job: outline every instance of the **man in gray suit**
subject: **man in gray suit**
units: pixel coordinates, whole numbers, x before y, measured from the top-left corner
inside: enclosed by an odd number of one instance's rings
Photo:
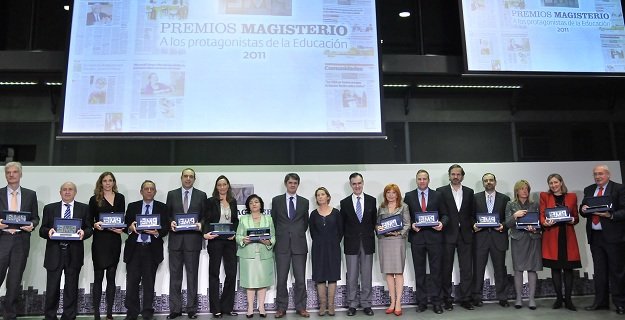
[[[170,313],[166,319],[174,319],[182,315],[182,290],[183,266],[186,271],[187,279],[187,302],[186,311],[189,319],[197,319],[197,301],[198,279],[199,257],[203,242],[202,229],[201,225],[204,220],[205,211],[206,193],[193,187],[196,178],[194,169],[187,168],[182,171],[181,178],[182,187],[168,192],[166,204],[171,223],[168,244],[170,280],[169,291]],[[198,229],[194,231],[178,231],[175,214],[192,213],[198,214]]]
[[[484,274],[489,254],[493,265],[497,297],[500,306],[505,307],[509,306],[507,299],[507,289],[505,257],[509,242],[508,237],[508,231],[502,224],[505,220],[505,208],[510,199],[507,195],[497,192],[495,189],[497,183],[495,175],[491,173],[487,173],[483,175],[482,180],[485,191],[474,194],[474,208],[476,214],[486,213],[497,214],[500,222],[498,227],[480,228],[475,225],[473,227],[475,232],[474,241],[475,254],[474,258],[475,270],[473,275],[474,279],[473,292],[473,304],[478,307],[483,306],[482,295],[484,280]]]
[[[3,316],[5,320],[11,320],[16,318],[16,312],[15,308],[23,274],[29,253],[30,245],[30,234],[39,223],[38,206],[36,192],[19,186],[22,175],[22,165],[18,162],[10,162],[5,165],[5,175],[8,186],[0,189],[0,210],[22,211],[31,213],[31,224],[17,229],[10,228],[0,220],[0,286],[7,277],[6,291]]]
[[[281,318],[285,316],[288,305],[288,299],[287,280],[290,267],[292,267],[295,282],[294,287],[294,301],[297,314],[308,319],[309,315],[306,309],[307,298],[305,281],[306,261],[308,251],[306,233],[308,227],[309,211],[309,204],[308,200],[296,194],[301,178],[295,173],[288,173],[284,179],[286,193],[272,198],[271,215],[274,223],[276,242],[274,247],[277,277],[276,286],[276,300],[277,310],[274,318]]]

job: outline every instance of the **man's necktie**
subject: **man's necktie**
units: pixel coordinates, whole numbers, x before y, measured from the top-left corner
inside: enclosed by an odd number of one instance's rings
[[[71,205],[66,203],[67,204],[63,204],[66,206],[66,209],[63,216],[64,219],[70,219],[71,217]]]
[[[10,208],[8,209],[11,211],[19,211],[17,197],[17,191],[12,191],[11,194]]]
[[[360,222],[362,222],[363,215],[362,210],[362,206],[360,201],[361,197],[357,197],[356,210],[356,214],[359,221]]]
[[[426,212],[427,206],[425,195],[425,194],[422,190],[421,195],[421,210],[422,212]]]
[[[493,199],[493,195],[491,194],[492,195],[488,195],[487,208],[488,206],[488,213],[492,213],[494,205]]]
[[[189,190],[185,191],[183,202],[183,209],[184,213],[187,213],[189,206],[189,196],[188,198]]]
[[[141,233],[141,241],[144,242],[148,242],[149,240],[149,235],[145,233]],[[144,215],[148,215],[150,214],[149,209],[150,205],[146,205],[146,209],[145,210]]]
[[[295,217],[295,206],[293,201],[294,197],[291,196],[289,199],[289,203],[288,214],[289,219],[293,220]]]
[[[598,215],[594,215],[593,213],[592,219],[592,223],[595,224],[595,225],[600,223],[600,217]],[[598,197],[603,195],[603,191],[604,187],[599,187],[597,194]]]

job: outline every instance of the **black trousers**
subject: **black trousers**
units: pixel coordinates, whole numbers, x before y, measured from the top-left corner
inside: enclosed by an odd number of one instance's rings
[[[47,279],[45,297],[45,303],[44,310],[45,320],[52,320],[57,319],[57,313],[60,297],[60,283],[63,272],[65,275],[65,280],[63,296],[63,312],[60,320],[73,320],[76,318],[78,306],[77,304],[78,288],[78,281],[81,268],[70,267],[71,256],[68,248],[61,251],[61,262],[59,266],[56,270],[47,270]]]
[[[18,296],[20,295],[22,278],[25,268],[29,252],[30,244],[30,237],[25,231],[14,234],[3,232],[0,235],[0,286],[6,280],[6,293],[4,303],[4,312],[3,316],[5,320],[12,320],[16,318],[16,312],[15,308]]]
[[[138,318],[139,312],[144,317],[151,318],[154,313],[153,303],[154,299],[154,289],[156,273],[159,265],[153,261],[150,244],[137,243],[137,246],[131,259],[127,264],[127,277],[125,306],[127,309],[127,318]],[[143,291],[143,305],[141,308],[139,297],[139,287],[141,283]]]
[[[479,241],[477,237],[474,240],[475,253],[474,262],[475,268],[473,276],[474,277],[473,292],[473,301],[481,301],[483,294],[484,276],[489,254],[493,267],[496,290],[496,295],[498,300],[507,300],[507,283],[506,279],[507,273],[505,263],[505,259],[506,251],[498,250],[494,242],[496,240],[490,237],[482,237]],[[479,232],[498,232],[498,231],[486,229]]]
[[[433,305],[441,305],[441,280],[442,259],[444,254],[442,242],[439,244],[411,244],[411,249],[415,275],[415,292],[417,300],[417,304],[426,306],[428,297]],[[426,279],[426,258],[429,263],[430,275],[430,286],[428,290]]]
[[[442,294],[443,300],[450,300],[452,292],[452,276],[454,261],[454,256],[457,250],[460,273],[460,290],[456,294],[456,301],[462,302],[471,300],[471,295],[473,280],[472,273],[473,269],[472,256],[472,243],[465,243],[459,235],[456,243],[448,243],[444,244],[444,252],[442,272]]]
[[[625,243],[610,243],[606,242],[603,236],[603,231],[591,231],[591,242],[590,246],[594,268],[594,274],[595,296],[594,304],[601,306],[608,306],[610,293],[612,296],[612,300],[615,306],[620,307],[625,307],[625,260],[624,256],[625,250]]]
[[[209,298],[210,312],[214,314],[219,313],[228,313],[233,311],[236,285],[237,262],[236,249],[236,242],[232,240],[213,239],[208,241],[207,249],[209,256]],[[225,278],[222,292],[220,298],[219,291],[221,264],[223,259]]]

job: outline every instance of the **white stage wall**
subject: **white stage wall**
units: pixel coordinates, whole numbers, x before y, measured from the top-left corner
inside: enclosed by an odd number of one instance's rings
[[[415,174],[418,169],[429,170],[431,180],[430,187],[435,188],[448,183],[447,171],[451,163],[440,164],[351,165],[263,166],[189,166],[196,170],[196,187],[211,195],[215,180],[221,174],[226,175],[233,185],[253,185],[254,191],[264,199],[266,208],[270,206],[272,197],[284,192],[283,179],[286,173],[295,172],[300,175],[301,181],[298,193],[311,201],[311,211],[316,207],[313,192],[318,186],[325,186],[331,193],[333,206],[338,206],[340,200],[352,193],[347,177],[353,172],[360,172],[364,177],[364,191],[381,201],[384,185],[395,182],[401,188],[402,194],[416,187]],[[139,192],[140,185],[146,178],[155,181],[158,192],[155,199],[165,202],[167,191],[180,187],[180,173],[184,166],[155,166],[151,167],[125,166],[102,167],[98,166],[55,167],[49,166],[29,166],[23,168],[22,186],[35,190],[38,195],[40,215],[45,204],[60,201],[59,188],[64,181],[72,181],[77,185],[78,193],[75,200],[86,203],[93,194],[94,185],[101,172],[112,171],[116,176],[119,192],[125,195],[127,203],[141,199]],[[583,187],[593,183],[592,170],[596,164],[605,163],[610,167],[612,180],[621,182],[620,166],[618,161],[601,162],[468,163],[462,165],[466,173],[463,184],[476,192],[483,191],[481,177],[486,171],[497,175],[497,190],[513,197],[512,191],[514,183],[520,179],[528,180],[532,188],[530,197],[537,202],[539,192],[548,190],[546,178],[550,173],[558,173],[562,175],[570,192],[575,192],[581,202]],[[42,293],[45,289],[45,270],[43,266],[45,240],[40,238],[36,229],[31,238],[31,250],[23,280],[24,289],[32,287]],[[585,234],[585,219],[582,218],[576,229],[582,260],[582,273],[587,272],[592,275],[592,261]],[[91,238],[85,242],[85,264],[82,269],[79,286],[89,292],[93,278],[91,254]],[[165,239],[165,259],[159,267],[155,289],[157,295],[168,294],[169,277],[168,272],[167,239]],[[206,295],[208,286],[208,253],[203,249],[200,258],[199,292]],[[411,255],[408,249],[405,272],[406,286],[414,288],[414,276]],[[385,286],[384,276],[380,272],[377,254],[374,261],[374,286]],[[125,264],[120,260],[116,283],[125,291]],[[273,303],[275,296],[275,286],[267,294],[267,303]],[[508,272],[512,274],[511,259],[509,251],[507,257]],[[549,270],[538,273],[541,278],[549,277]],[[492,268],[489,262],[486,278],[491,278]],[[311,277],[310,259],[307,270],[307,280]],[[459,280],[456,266],[454,273],[454,283]],[[5,289],[3,284],[0,293],[4,294]],[[344,277],[339,285],[344,283]]]

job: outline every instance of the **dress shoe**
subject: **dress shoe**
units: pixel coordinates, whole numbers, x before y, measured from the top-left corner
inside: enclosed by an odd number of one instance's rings
[[[416,310],[418,312],[425,312],[423,311],[427,310],[427,305],[425,304],[419,304]]]
[[[198,317],[197,312],[188,312],[187,316],[188,316],[189,319],[197,319]]]
[[[266,318],[267,317],[266,313],[261,313],[258,315],[262,318]]]
[[[465,301],[461,303],[461,306],[467,310],[474,310],[474,307],[472,303],[468,301]]]
[[[152,315],[148,315],[146,316],[142,316],[142,319],[145,320],[154,320],[154,316]]]
[[[401,316],[403,314],[402,310],[396,310],[393,312],[395,315],[396,316]]]
[[[394,312],[395,311],[394,307],[391,307],[387,308],[385,312],[386,314],[390,314]]]
[[[353,308],[350,307],[347,312],[347,316],[353,316],[356,314],[356,310],[357,309]]]
[[[221,313],[214,313],[213,316],[213,318],[222,318],[223,316],[223,314]]]
[[[510,305],[508,301],[506,300],[499,300],[499,305],[502,307],[509,307]]]
[[[179,312],[173,312],[169,314],[166,318],[172,320],[170,319],[175,319],[181,316],[183,314]]]
[[[584,310],[588,311],[605,310],[609,310],[609,306],[605,306],[597,305],[593,304],[593,305],[585,307],[584,306]]]
[[[516,304],[514,305],[515,309],[521,309],[522,308],[522,304]]]
[[[443,308],[439,305],[434,305],[433,307],[433,311],[437,314],[442,314],[443,312]]]
[[[577,311],[577,309],[574,304],[573,304],[571,300],[567,300],[566,299],[565,304],[566,309],[573,311]]]
[[[449,300],[448,300],[444,302],[444,309],[449,311],[453,310],[453,303]]]
[[[374,314],[374,313],[371,307],[367,307],[363,309],[363,312],[368,316],[373,316]]]
[[[282,318],[286,315],[286,311],[284,310],[278,309],[275,314],[275,318]]]
[[[621,315],[625,314],[625,307],[619,306],[620,307],[616,307],[616,313],[620,315]]]
[[[310,316],[310,314],[306,311],[308,310],[303,309],[301,310],[297,310],[296,313],[297,314],[302,317],[307,318],[311,317]]]
[[[238,316],[238,313],[233,311],[229,312],[222,313],[225,315],[232,316]]]
[[[530,305],[529,308],[531,310],[536,310],[537,308],[538,307],[534,305]]]
[[[251,314],[246,314],[246,318],[251,319],[249,318],[253,318],[254,314],[253,313]]]
[[[482,307],[483,305],[483,301],[481,300],[474,300],[473,302],[473,306],[478,307]]]
[[[137,317],[125,317],[124,320],[137,320]]]
[[[563,301],[559,299],[557,299],[554,303],[552,307],[552,309],[560,309],[562,307],[563,303]]]

